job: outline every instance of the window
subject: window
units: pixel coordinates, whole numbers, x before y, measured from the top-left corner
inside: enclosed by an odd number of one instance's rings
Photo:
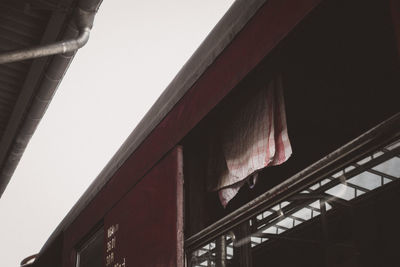
[[[81,245],[77,251],[76,267],[102,267],[104,264],[103,260],[104,250],[104,232],[102,227],[101,229],[97,230],[94,234],[90,236],[90,238]]]
[[[359,0],[351,1],[323,1],[281,44],[257,66],[257,70],[251,73],[204,119],[184,142],[185,154],[185,247],[189,266],[387,266],[400,266],[395,248],[400,237],[399,218],[400,188],[399,127],[398,103],[394,102],[399,87],[398,62],[387,0],[368,4]],[[240,94],[248,93],[254,83],[277,71],[282,73],[290,139],[293,147],[293,156],[282,166],[264,169],[259,173],[257,185],[250,189],[243,188],[224,210],[219,204],[216,196],[205,190],[204,181],[207,158],[205,133],[216,128],[209,126],[220,124],[216,114],[221,109],[240,108]],[[374,129],[375,136],[365,140],[366,130],[383,122],[391,129],[380,126]],[[305,174],[314,168],[313,173]]]
[[[360,266],[373,266],[384,258],[387,264],[400,264],[396,249],[400,233],[398,227],[400,220],[398,205],[400,201],[400,142],[398,138],[360,157],[355,153],[350,161],[334,171],[329,170],[330,163],[322,164],[322,173],[314,175],[319,179],[297,188],[294,192],[281,192],[285,197],[280,196],[278,189],[274,197],[272,192],[268,200],[268,191],[261,201],[256,200],[247,207],[229,218],[225,218],[225,230],[222,226],[220,233],[212,241],[204,242],[188,252],[188,261],[190,267],[213,266],[241,266],[250,267],[270,265],[275,266]],[[186,242],[189,247],[194,239],[207,240],[207,227],[205,233],[201,233]],[[252,216],[252,206],[261,206],[265,201],[265,207]],[[355,143],[349,144],[340,149],[344,152]],[[391,121],[395,126],[399,121],[399,116]],[[234,222],[246,217],[250,218],[238,223]],[[295,179],[287,184],[288,191]],[[354,150],[365,151],[366,147]],[[379,135],[378,127],[373,130]],[[217,227],[224,223],[216,222]],[[313,168],[319,164],[309,167]]]

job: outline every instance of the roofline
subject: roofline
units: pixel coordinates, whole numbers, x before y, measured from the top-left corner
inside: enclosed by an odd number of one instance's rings
[[[107,183],[128,158],[136,150],[155,128],[166,116],[186,93],[233,40],[254,15],[268,0],[236,0],[225,14],[190,58],[163,92],[119,149],[64,218],[54,231],[41,250],[40,254],[43,253],[56,237],[73,222],[97,194]]]
[[[14,110],[4,135],[5,141],[0,143],[0,198],[5,190],[30,140],[48,107],[50,102],[73,58],[77,50],[70,52],[56,55],[50,59],[39,59],[34,61],[24,85],[24,89],[18,99]],[[94,15],[86,15],[96,13],[102,0],[80,0],[77,7],[78,21],[72,20],[69,24],[61,39],[73,39],[77,37],[79,33],[78,27],[84,25],[91,28]],[[53,24],[55,20],[60,19],[58,14],[53,16],[48,25]],[[40,84],[36,87],[35,84],[41,76]],[[33,75],[35,82],[29,79],[29,75]],[[50,61],[49,65],[44,69],[46,61]],[[65,24],[65,18],[62,18],[63,24]],[[40,69],[43,73],[39,72],[36,69]],[[53,31],[47,34],[55,34]],[[84,14],[84,18],[80,17]],[[41,67],[37,68],[39,64]],[[31,74],[33,70],[34,74]]]

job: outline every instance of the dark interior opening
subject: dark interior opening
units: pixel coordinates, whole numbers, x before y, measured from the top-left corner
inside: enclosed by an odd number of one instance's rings
[[[99,267],[104,265],[104,249],[105,251],[104,232],[103,227],[96,230],[96,232],[90,234],[88,238],[77,250],[76,267],[94,267],[99,266]]]
[[[398,60],[388,1],[330,0],[324,2],[304,21],[250,74],[183,140],[184,149],[185,203],[185,233],[187,238],[281,182],[399,111],[398,101],[399,97],[400,80]],[[206,192],[205,181],[207,159],[206,133],[214,131],[213,125],[218,124],[218,113],[223,109],[235,109],[240,108],[241,95],[251,93],[252,84],[266,81],[275,73],[281,73],[283,78],[287,123],[293,154],[287,162],[279,166],[266,168],[262,171],[254,189],[244,186],[225,209],[221,206],[216,192]]]
[[[400,260],[397,254],[398,240],[400,236],[400,230],[398,226],[400,219],[399,213],[397,212],[400,199],[400,184],[397,180],[391,184],[376,190],[354,202],[351,207],[342,207],[327,214],[327,224],[328,234],[326,242],[321,239],[321,218],[317,217],[301,225],[286,233],[287,239],[282,238],[256,247],[252,253],[252,267],[265,266],[266,261],[273,266],[383,266],[399,266]],[[329,250],[324,245],[324,241],[329,245]]]

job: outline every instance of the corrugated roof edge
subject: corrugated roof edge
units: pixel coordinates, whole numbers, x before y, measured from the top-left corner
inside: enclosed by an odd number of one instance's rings
[[[21,125],[18,125],[18,132],[14,135],[10,135],[13,140],[10,144],[10,148],[5,150],[7,154],[3,154],[5,159],[1,167],[0,174],[0,198],[8,184],[30,140],[46,111],[51,101],[54,94],[58,87],[74,56],[76,51],[73,52],[56,55],[49,60],[49,64],[44,73],[37,91],[31,102]],[[71,39],[78,36],[80,24],[86,23],[84,25],[91,28],[94,15],[86,16],[77,16],[77,21],[70,21],[68,26],[61,39]],[[80,0],[77,8],[78,12],[96,13],[102,0]]]
[[[185,64],[143,118],[112,158],[64,218],[54,231],[41,250],[41,252],[45,250],[60,233],[74,221],[95,196],[107,183],[127,159],[131,155],[185,94],[230,43],[253,16],[268,0],[236,0],[195,52]]]

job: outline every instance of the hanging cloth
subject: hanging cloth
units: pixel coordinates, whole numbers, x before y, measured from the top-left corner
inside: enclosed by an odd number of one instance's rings
[[[282,83],[280,75],[269,81],[267,85],[262,88],[255,90],[234,109],[230,111],[222,112],[218,123],[220,124],[218,134],[213,137],[213,141],[210,142],[211,146],[208,167],[209,172],[208,189],[211,191],[218,191],[221,203],[225,207],[228,203],[238,192],[248,179],[252,179],[252,184],[256,183],[258,171],[268,166],[277,165],[281,164],[289,158],[292,152],[290,143],[287,132],[286,118],[282,88]]]

